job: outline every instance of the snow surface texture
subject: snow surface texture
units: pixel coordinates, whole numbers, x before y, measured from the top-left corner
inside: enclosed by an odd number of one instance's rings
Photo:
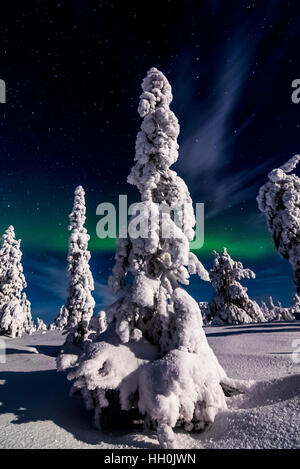
[[[191,197],[185,184],[169,166],[176,162],[178,155],[177,139],[179,131],[178,121],[169,107],[172,97],[171,88],[165,76],[155,68],[151,68],[143,82],[138,112],[143,119],[136,141],[135,164],[128,178],[128,182],[135,185],[140,191],[142,201],[130,221],[127,239],[121,239],[116,256],[116,262],[109,283],[115,293],[119,293],[120,297],[109,310],[107,317],[110,327],[92,343],[86,343],[83,354],[75,361],[74,355],[62,354],[58,360],[58,369],[74,368],[67,377],[74,380],[74,390],[79,390],[89,409],[94,408],[96,424],[101,424],[101,412],[103,408],[110,407],[109,390],[119,394],[121,408],[126,411],[136,409],[145,420],[145,424],[157,428],[158,439],[162,447],[174,448],[176,444],[173,428],[179,425],[189,431],[203,429],[212,423],[219,410],[227,408],[221,383],[229,381],[208,344],[202,326],[201,314],[198,305],[179,284],[187,285],[190,273],[197,274],[205,281],[209,280],[208,273],[195,255],[189,252],[189,241],[193,240],[195,220]],[[143,234],[137,237],[131,233],[130,227],[138,223],[145,228]],[[134,279],[131,284],[126,285],[126,276],[129,271]],[[145,352],[150,348],[154,349],[150,357]],[[161,205],[166,209],[162,214],[158,209]],[[148,216],[150,211],[152,215],[150,223]]]
[[[300,321],[288,322],[278,322],[216,327],[209,327],[205,329],[209,343],[227,374],[237,379],[257,380],[244,395],[227,398],[228,410],[217,415],[212,428],[203,433],[186,433],[176,429],[177,445],[181,448],[300,448],[299,434],[300,424],[299,418],[300,398],[300,354],[294,344],[299,338]],[[58,330],[44,334],[36,333],[15,339],[3,337],[6,345],[6,363],[0,362],[0,444],[0,448],[88,448],[93,449],[142,448],[159,449],[156,433],[150,430],[142,432],[141,429],[100,431],[92,427],[90,417],[80,400],[68,396],[69,384],[63,373],[57,373],[55,359],[64,341],[64,337]],[[152,358],[146,353],[143,347],[143,358]],[[130,347],[134,347],[134,342],[130,342]]]
[[[74,205],[73,210],[69,216],[70,221],[69,228],[71,234],[69,239],[68,262],[68,268],[70,280],[68,297],[66,303],[61,309],[59,314],[55,321],[56,328],[69,330],[67,341],[71,342],[78,343],[83,341],[88,330],[89,322],[93,314],[95,303],[91,293],[94,289],[94,284],[91,272],[89,267],[90,253],[88,250],[88,242],[90,238],[84,225],[86,218],[85,193],[82,187],[78,186],[75,191]]]
[[[237,324],[256,322],[261,322],[265,321],[264,315],[256,302],[250,299],[247,294],[247,288],[242,286],[239,281],[244,278],[255,278],[254,272],[249,269],[244,269],[242,263],[234,261],[227,252],[225,247],[223,253],[219,253],[215,252],[214,266],[210,271],[210,278],[216,292],[213,298],[209,304],[209,312],[205,311],[209,316],[208,320],[212,319],[212,325]]]
[[[268,175],[269,181],[261,187],[257,199],[259,209],[264,213],[267,220],[268,228],[272,235],[275,246],[281,256],[289,261],[292,266],[297,293],[300,293],[300,178],[293,174],[289,174],[294,170],[300,159],[300,155],[296,155],[280,168],[272,170]]]
[[[2,247],[0,251],[0,333],[9,335],[13,337],[21,337],[23,333],[29,333],[33,332],[34,328],[31,315],[31,305],[25,294],[21,292],[27,286],[22,267],[21,260],[22,254],[20,248],[21,240],[16,240],[13,226],[9,226],[2,238]]]

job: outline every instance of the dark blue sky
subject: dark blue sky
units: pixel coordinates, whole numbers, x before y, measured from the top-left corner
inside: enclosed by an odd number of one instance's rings
[[[257,279],[248,282],[250,295],[258,299],[271,295],[287,304],[293,292],[290,265],[276,254],[262,216],[258,211],[255,198],[269,171],[281,164],[299,150],[300,106],[291,102],[291,82],[299,77],[300,10],[298,1],[192,1],[128,2],[90,1],[5,1],[1,2],[0,35],[0,77],[7,83],[7,104],[0,104],[1,185],[0,190],[1,231],[12,223],[22,241],[24,266],[33,311],[48,320],[55,316],[64,298],[67,237],[67,216],[71,209],[74,189],[80,183],[86,190],[88,209],[88,228],[92,238],[92,267],[96,283],[98,306],[111,300],[105,285],[112,263],[113,252],[96,239],[96,205],[103,201],[116,201],[119,194],[128,194],[130,200],[138,200],[138,194],[125,181],[133,162],[135,138],[140,124],[137,108],[141,80],[152,65],[160,68],[172,84],[174,97],[172,107],[180,122],[180,157],[174,168],[188,183],[194,202],[205,202],[205,244],[199,256],[209,268],[212,262],[211,250],[227,245],[229,252],[257,272]],[[210,287],[193,279],[190,289],[198,299],[208,300],[212,292]]]

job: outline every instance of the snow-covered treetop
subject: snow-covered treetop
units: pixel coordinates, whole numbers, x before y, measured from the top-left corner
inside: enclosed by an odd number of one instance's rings
[[[274,182],[272,183],[277,183],[281,181],[290,181],[291,176],[293,179],[298,177],[295,175],[289,175],[295,168],[300,160],[300,155],[295,155],[291,158],[284,164],[279,168],[274,169],[270,172],[268,176],[270,181]],[[258,199],[260,198],[258,195]]]
[[[138,111],[143,120],[140,131],[137,136],[136,145],[136,152],[135,159],[142,164],[152,162],[154,166],[165,169],[174,163],[178,157],[178,148],[177,139],[179,132],[179,126],[178,121],[174,113],[170,110],[169,105],[172,100],[171,88],[165,76],[155,68],[151,68],[148,72],[142,84],[143,92],[140,97],[140,102],[138,107]],[[136,185],[141,182],[146,182],[146,177],[141,178],[135,173],[134,168],[128,178],[128,182]],[[154,177],[153,183],[156,182]]]
[[[139,163],[138,167],[143,166],[146,162],[149,170],[158,167],[165,169],[175,162],[178,157],[178,148],[177,139],[179,132],[179,125],[176,117],[169,107],[172,97],[171,88],[165,76],[155,68],[151,68],[144,79],[142,85],[143,92],[140,97],[138,111],[143,120],[140,131],[137,136],[136,143],[136,153],[135,158]],[[142,178],[137,174],[134,167],[128,178],[128,182],[137,185],[146,201],[151,194],[147,193],[143,194],[145,190],[143,184],[147,182],[147,174]],[[154,188],[157,181],[154,174],[149,172],[148,176],[151,176],[152,187]]]
[[[285,173],[289,173],[293,171],[297,165],[300,160],[300,155],[296,154],[298,155],[295,155],[291,158],[284,164],[279,168]]]
[[[227,248],[223,248],[223,253],[218,253],[214,251],[215,256],[213,268],[210,272],[210,278],[213,286],[218,290],[222,289],[234,284],[244,278],[255,278],[255,273],[249,269],[244,269],[243,264],[239,261],[234,261],[227,252]]]
[[[72,211],[69,216],[70,223],[68,228],[71,232],[69,242],[68,259],[70,263],[69,269],[72,277],[72,273],[75,268],[79,271],[76,273],[85,276],[85,269],[79,266],[79,257],[87,264],[91,256],[88,250],[88,242],[90,238],[84,225],[86,218],[85,192],[82,186],[78,186],[75,190],[74,195],[74,202]],[[77,283],[79,278],[75,274],[74,282]],[[91,278],[89,282],[93,290],[93,283]],[[86,269],[89,270],[88,265],[84,264]]]
[[[15,234],[14,227],[11,225],[10,225],[5,232],[3,236],[3,239],[10,238],[15,238]]]
[[[82,186],[78,186],[75,190],[75,193],[73,209],[70,215],[69,216],[70,223],[69,228],[69,230],[76,229],[81,229],[85,223],[86,217],[85,196],[85,192]]]
[[[7,249],[8,247],[20,245],[21,240],[16,240],[15,238],[15,234],[14,227],[11,225],[10,225],[5,232],[2,237],[2,239],[3,243],[2,248]]]
[[[177,139],[179,132],[179,125],[175,114],[170,110],[169,105],[172,100],[171,87],[163,73],[151,67],[142,83],[143,92],[140,97],[138,111],[143,120],[140,131],[137,136],[135,157],[136,163],[128,177],[128,182],[136,186],[140,191],[142,201],[149,201],[159,204],[164,204],[177,209],[179,222],[185,225],[185,233],[189,240],[193,240],[194,232],[192,228],[195,224],[192,202],[186,184],[176,173],[168,168],[178,159],[178,148]],[[184,215],[181,211],[184,206]]]

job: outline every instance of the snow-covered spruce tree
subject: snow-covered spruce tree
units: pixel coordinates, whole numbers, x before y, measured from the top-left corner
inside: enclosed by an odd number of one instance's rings
[[[95,303],[91,293],[94,289],[94,284],[89,265],[90,253],[88,250],[88,242],[90,238],[84,225],[86,218],[85,193],[82,187],[78,186],[75,191],[75,195],[73,209],[69,217],[70,222],[69,229],[71,232],[69,240],[68,259],[69,284],[68,293],[66,304],[62,307],[58,316],[55,321],[56,328],[65,329],[69,332],[66,342],[81,343],[86,337],[90,320],[93,314],[93,310]]]
[[[139,215],[133,216],[129,226],[138,221],[146,227],[148,236],[133,237],[130,233],[126,239],[120,240],[115,266],[109,282],[114,291],[120,293],[120,299],[108,310],[108,329],[91,343],[86,343],[84,352],[77,360],[75,356],[60,357],[58,368],[73,367],[67,378],[74,381],[73,390],[81,392],[88,408],[95,410],[95,423],[99,425],[102,410],[110,419],[110,398],[112,391],[118,397],[122,410],[130,412],[137,410],[147,424],[156,427],[159,441],[162,447],[175,447],[173,428],[178,425],[189,431],[203,429],[212,422],[220,409],[227,409],[223,388],[234,383],[229,379],[209,346],[203,330],[199,306],[179,284],[188,284],[189,273],[198,273],[204,280],[208,280],[208,274],[196,257],[189,250],[189,242],[194,236],[193,226],[195,222],[191,198],[184,182],[169,167],[177,160],[178,154],[177,138],[179,130],[177,119],[169,107],[172,97],[170,85],[164,75],[156,69],[151,68],[142,84],[143,92],[141,96],[138,111],[143,120],[136,142],[136,163],[127,180],[139,189],[142,201],[139,205]],[[176,209],[179,221],[184,222],[183,230],[174,221],[172,211],[163,213],[159,218],[158,204]],[[162,232],[167,226],[170,230],[170,237],[163,236]],[[126,285],[129,271],[134,280]],[[154,214],[150,224],[148,213]]]
[[[215,252],[214,266],[210,271],[210,278],[213,286],[216,292],[209,305],[209,319],[212,319],[212,325],[237,324],[256,322],[264,322],[265,320],[262,312],[257,303],[249,298],[247,294],[247,288],[242,286],[239,282],[244,278],[255,278],[255,274],[249,269],[244,269],[242,263],[234,261],[227,252],[225,247],[222,254]]]
[[[59,313],[56,318],[53,324],[56,329],[62,330],[66,329],[66,328],[68,321],[69,314],[68,310],[64,304],[60,309]]]
[[[279,168],[271,171],[268,176],[269,179],[267,183],[261,187],[257,199],[259,210],[264,213],[267,221],[268,228],[272,235],[275,246],[281,256],[289,261],[292,267],[297,293],[300,293],[300,178],[293,174],[288,174],[293,171],[300,159],[300,155],[296,155]]]
[[[13,226],[10,226],[3,235],[2,240],[2,247],[0,251],[0,333],[9,335],[12,337],[21,337],[23,333],[32,333],[34,329],[31,314],[31,306],[29,301],[26,296],[22,291],[27,286],[22,267],[21,260],[22,254],[20,248],[21,240],[16,240]]]

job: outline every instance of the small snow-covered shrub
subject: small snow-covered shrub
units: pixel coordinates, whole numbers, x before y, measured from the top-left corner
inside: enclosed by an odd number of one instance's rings
[[[37,319],[37,324],[36,329],[37,333],[39,331],[44,332],[42,331],[47,331],[47,326],[42,319],[38,318]]]
[[[54,325],[56,329],[63,330],[67,327],[68,322],[69,312],[65,305],[60,308],[60,309],[59,313],[56,318],[54,322]]]
[[[255,278],[255,274],[249,269],[244,269],[242,263],[234,261],[227,252],[225,247],[223,253],[219,253],[215,252],[214,266],[210,271],[210,278],[216,292],[209,304],[209,316],[212,320],[212,325],[238,324],[256,322],[264,322],[265,319],[261,310],[257,303],[249,298],[247,294],[247,288],[242,286],[239,282],[244,278]]]
[[[203,330],[200,310],[198,305],[181,286],[188,284],[189,275],[197,273],[203,280],[208,281],[209,275],[195,255],[189,252],[189,243],[194,237],[193,228],[195,221],[191,198],[185,183],[168,167],[177,161],[178,153],[177,137],[180,129],[177,120],[169,106],[172,99],[171,87],[163,74],[153,67],[148,73],[142,84],[143,91],[138,110],[143,120],[136,142],[136,162],[127,180],[139,189],[142,201],[139,205],[139,213],[132,217],[131,222],[137,221],[148,230],[147,236],[133,236],[129,230],[128,237],[120,240],[116,256],[116,261],[109,283],[115,293],[119,293],[119,299],[112,305],[107,314],[108,328],[91,342],[86,341],[81,356],[61,354],[58,360],[58,368],[63,370],[72,367],[67,377],[74,381],[72,390],[80,392],[88,408],[94,410],[96,423],[101,425],[101,411],[106,407],[108,415],[112,405],[110,395],[118,396],[122,410],[130,411],[135,409],[143,416],[145,423],[157,428],[158,438],[162,447],[176,447],[173,427],[180,426],[189,431],[202,429],[212,423],[218,411],[227,409],[222,384],[230,381],[209,346]],[[158,216],[158,203],[172,209]],[[172,214],[175,210],[182,223],[180,228],[175,222]],[[152,223],[148,223],[147,214],[151,211],[153,215]],[[169,228],[170,237],[162,235]],[[128,282],[128,272],[133,280]]]
[[[273,170],[268,174],[269,181],[261,187],[257,198],[258,206],[261,212],[265,214],[269,231],[271,232],[275,246],[281,256],[289,261],[293,269],[294,281],[297,293],[300,294],[300,178],[294,174],[289,174],[294,170],[300,159],[300,155],[296,155],[279,168]]]
[[[262,301],[260,307],[266,322],[269,322],[275,320],[274,309],[264,301]],[[270,296],[270,300],[272,299]]]
[[[292,310],[291,309],[287,307],[283,307],[280,301],[278,301],[278,306],[275,306],[274,310],[275,320],[288,321],[296,320]]]
[[[278,305],[275,305],[272,297],[269,297],[269,299],[268,303],[262,302],[262,310],[266,321],[270,322],[271,321],[288,321],[295,320],[294,311],[294,309],[293,305],[289,308],[284,308],[280,302],[278,302]]]
[[[22,290],[27,286],[22,267],[21,260],[22,254],[20,248],[21,240],[16,240],[14,229],[11,225],[6,231],[2,238],[2,247],[0,251],[0,333],[9,335],[12,337],[21,337],[23,333],[31,334],[34,329],[31,314],[31,305],[25,294]]]
[[[93,310],[95,303],[91,293],[94,289],[94,284],[89,265],[90,253],[88,250],[88,242],[90,238],[84,225],[86,218],[85,193],[82,187],[78,186],[75,191],[74,205],[71,213],[69,216],[70,221],[69,228],[71,232],[69,240],[68,263],[69,278],[70,280],[68,292],[68,297],[65,305],[61,307],[60,311],[55,321],[55,326],[60,329],[69,331],[67,338],[67,342],[79,343],[83,341],[88,333],[89,322],[93,314]]]

